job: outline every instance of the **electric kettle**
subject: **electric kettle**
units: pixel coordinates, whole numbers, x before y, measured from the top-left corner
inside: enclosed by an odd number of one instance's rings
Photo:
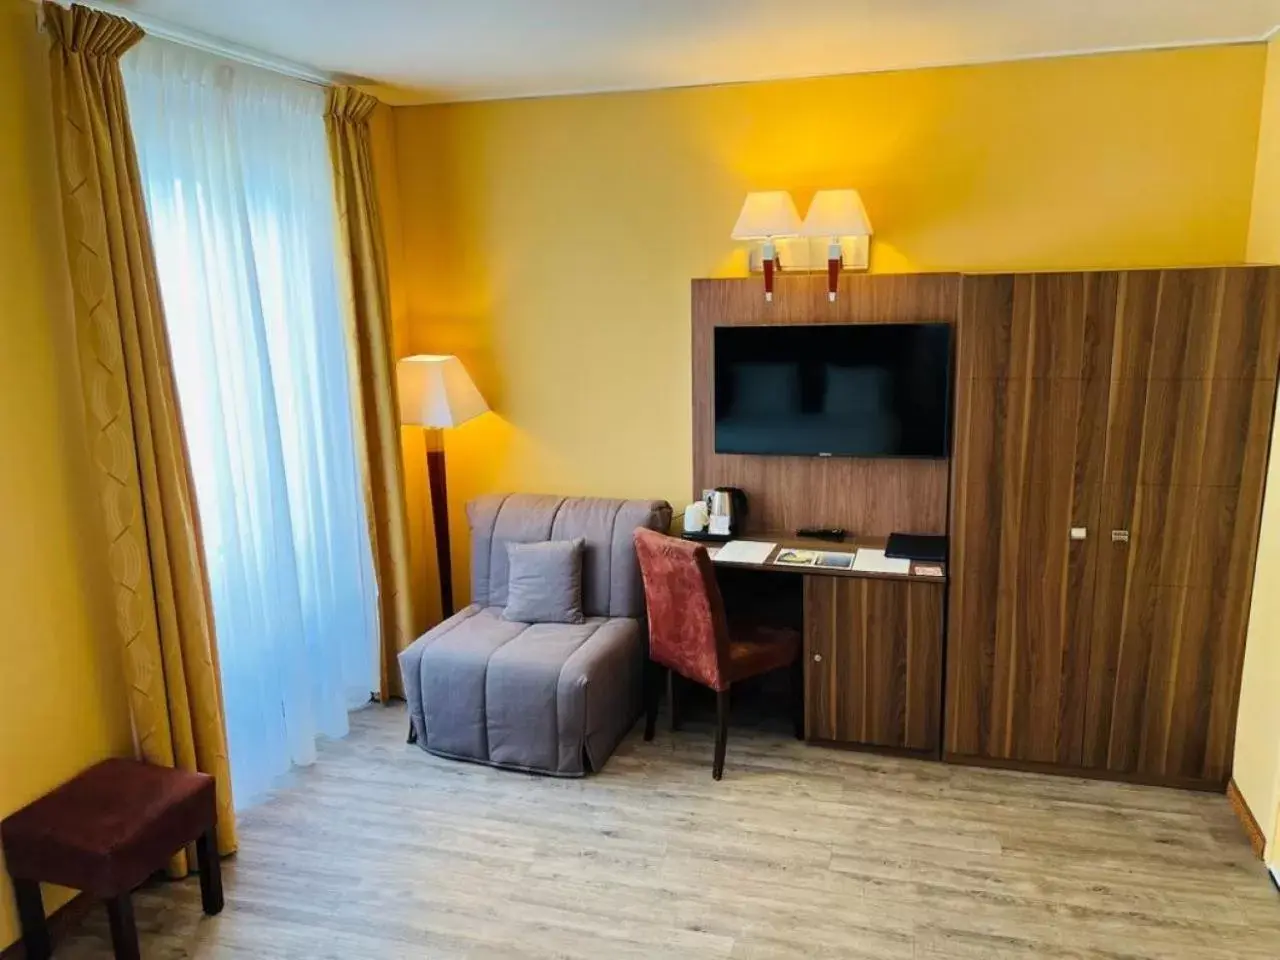
[[[735,487],[721,487],[713,490],[709,498],[709,510],[710,518],[709,533],[731,536],[739,535],[743,527],[747,511],[747,500],[745,492]]]

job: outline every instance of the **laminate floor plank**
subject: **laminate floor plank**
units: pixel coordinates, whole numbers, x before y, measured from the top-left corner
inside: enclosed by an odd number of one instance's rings
[[[321,744],[319,762],[295,773],[270,798],[241,815],[241,852],[223,865],[227,909],[216,919],[202,916],[197,880],[150,884],[134,895],[144,957],[165,960],[273,960],[585,958],[669,958],[913,960],[1273,960],[1280,956],[1280,902],[1222,796],[946,765],[806,746],[765,722],[732,729],[724,781],[711,780],[711,725],[695,720],[646,744],[635,730],[601,774],[580,780],[542,778],[434,758],[404,743],[403,706],[358,711],[347,739]],[[105,915],[97,909],[56,944],[59,960],[94,960],[111,956]]]

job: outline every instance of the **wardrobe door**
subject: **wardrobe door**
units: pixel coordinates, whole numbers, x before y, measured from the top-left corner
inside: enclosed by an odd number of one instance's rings
[[[950,754],[1076,766],[1081,759],[1104,444],[1110,349],[1118,278],[1116,274],[1092,274],[965,277],[963,285],[956,386],[957,406],[953,483],[945,750]]]
[[[1280,334],[1275,305],[1276,271],[1263,268],[1126,273],[1121,279],[1109,405],[1110,409],[1084,744],[1084,765],[1172,782],[1221,784],[1228,774],[1275,393]]]

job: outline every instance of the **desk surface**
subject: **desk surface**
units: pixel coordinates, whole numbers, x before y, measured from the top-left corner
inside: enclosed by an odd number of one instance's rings
[[[813,566],[774,563],[780,551],[791,549],[831,553],[854,554],[862,547],[884,550],[887,538],[851,537],[840,543],[808,538],[798,538],[791,534],[762,532],[741,536],[739,540],[773,543],[777,545],[764,563],[716,562],[721,567],[808,575],[941,582],[946,582],[946,564],[912,560],[910,573],[902,574]],[[936,574],[920,572],[925,569],[940,571]],[[720,545],[704,544],[710,548]]]

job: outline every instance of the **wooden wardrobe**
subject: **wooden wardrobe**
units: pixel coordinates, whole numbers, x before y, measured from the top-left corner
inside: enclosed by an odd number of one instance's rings
[[[944,751],[949,757],[1096,771],[1170,784],[1221,787],[1229,774],[1241,670],[1280,357],[1280,268],[1230,268],[963,277],[958,328]]]

